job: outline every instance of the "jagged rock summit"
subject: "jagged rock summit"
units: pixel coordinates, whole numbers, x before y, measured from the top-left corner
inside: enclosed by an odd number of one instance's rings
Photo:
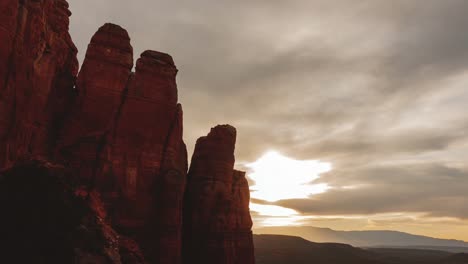
[[[15,233],[10,230],[30,230],[23,237],[32,249],[35,243],[43,243],[33,253],[45,263],[87,263],[208,263],[253,264],[254,260],[249,205],[249,189],[244,173],[233,170],[236,129],[228,125],[217,126],[205,137],[200,138],[197,142],[189,172],[186,147],[183,138],[183,111],[179,103],[176,81],[177,69],[171,56],[157,51],[144,51],[137,60],[133,73],[133,50],[127,30],[110,23],[101,26],[91,39],[83,64],[78,73],[77,51],[68,32],[70,12],[66,0],[5,0],[0,3],[0,122],[0,168],[6,168],[0,175],[4,191],[0,197],[0,204],[9,205],[11,216],[3,220],[0,230],[14,240]],[[54,229],[54,217],[70,219],[71,224],[55,230],[50,238],[39,230],[37,222]],[[2,243],[1,251],[22,252],[18,243]],[[37,212],[32,206],[46,210],[57,210],[54,214],[36,214],[26,219],[24,212]],[[31,179],[40,188],[50,189],[53,196],[31,186],[26,188]],[[19,199],[13,190],[20,190],[25,199],[38,199],[29,203]],[[63,252],[48,250],[60,244]],[[35,234],[43,236],[40,240],[28,239]],[[100,235],[96,237],[89,236],[90,231]],[[15,262],[21,263],[22,259],[19,255]],[[88,232],[80,232],[81,228],[87,228]],[[95,245],[91,249],[83,244]],[[12,180],[16,177],[24,181]]]

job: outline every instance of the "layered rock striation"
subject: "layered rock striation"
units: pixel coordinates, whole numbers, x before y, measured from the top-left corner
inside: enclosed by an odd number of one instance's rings
[[[92,37],[79,73],[75,47],[68,32],[69,16],[68,4],[63,0],[5,0],[0,3],[0,115],[0,168],[21,168],[26,160],[40,159],[64,168],[66,178],[77,179],[77,190],[82,190],[88,202],[99,201],[99,216],[103,222],[102,229],[109,227],[123,246],[120,259],[109,263],[187,263],[253,263],[253,250],[249,209],[249,188],[243,172],[233,171],[234,162],[235,128],[226,125],[213,128],[209,135],[198,140],[188,177],[187,151],[183,138],[183,112],[178,100],[176,80],[177,70],[171,55],[149,50],[142,53],[137,61],[133,72],[133,50],[127,30],[113,24],[104,24]],[[45,171],[44,166],[28,166],[26,172],[33,174],[35,169]],[[3,195],[0,202],[9,203],[9,195]],[[87,259],[81,255],[71,254],[85,263]],[[71,229],[63,229],[64,235],[71,235]],[[39,192],[24,194],[31,197]]]

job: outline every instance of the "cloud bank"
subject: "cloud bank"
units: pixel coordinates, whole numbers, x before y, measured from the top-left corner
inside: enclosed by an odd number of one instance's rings
[[[364,224],[352,226],[364,228],[369,222],[366,217],[395,213],[418,214],[416,218],[388,218],[391,224],[379,219],[373,221],[387,227],[422,226],[432,218],[465,221],[468,217],[467,203],[468,169],[465,161],[468,150],[468,115],[466,111],[468,75],[468,2],[463,0],[395,0],[332,1],[318,0],[268,1],[264,0],[223,2],[214,0],[178,1],[69,0],[72,12],[71,33],[83,59],[87,43],[97,28],[105,22],[119,23],[130,32],[136,56],[145,49],[155,49],[172,54],[180,71],[178,79],[180,99],[185,109],[185,137],[191,153],[196,138],[207,133],[209,127],[219,123],[230,123],[238,128],[239,136],[236,155],[239,167],[254,161],[267,151],[273,149],[297,159],[318,159],[333,163],[334,169],[320,178],[318,183],[326,183],[331,187],[330,191],[306,199],[284,200],[274,203],[300,212],[305,216],[325,217],[338,216],[344,218],[358,215]],[[467,240],[468,232],[462,234]]]

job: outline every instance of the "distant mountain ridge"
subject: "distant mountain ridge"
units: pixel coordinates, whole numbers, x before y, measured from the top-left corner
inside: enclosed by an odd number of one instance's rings
[[[279,235],[254,235],[254,240],[256,260],[256,264],[281,264],[285,263],[294,264],[306,264],[310,263],[319,264],[386,264],[388,263],[378,259],[378,255],[373,252],[343,244],[333,243],[317,243],[311,242],[299,237]]]
[[[373,248],[363,249],[344,244],[334,243],[317,243],[308,241],[300,237],[280,235],[254,235],[254,239],[256,260],[256,264],[317,264],[468,264],[468,254],[461,253],[455,254],[447,252],[436,250],[412,249],[408,248],[404,249],[382,248]]]
[[[310,241],[322,243],[330,242],[348,244],[358,247],[409,247],[425,249],[426,248],[431,249],[444,247],[445,248],[459,248],[458,252],[465,252],[468,248],[468,242],[457,240],[441,239],[395,231],[339,231],[327,228],[322,228],[307,226],[305,227],[267,227],[255,229],[253,233],[260,234],[272,234],[298,236]]]

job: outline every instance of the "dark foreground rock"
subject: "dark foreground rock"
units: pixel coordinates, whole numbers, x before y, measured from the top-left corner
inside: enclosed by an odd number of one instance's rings
[[[0,208],[2,208],[2,217],[0,217],[0,256],[2,263],[96,263],[100,264],[135,263],[145,263],[140,250],[133,241],[122,237],[105,222],[105,212],[97,193],[89,193],[73,180],[71,172],[63,167],[43,161],[32,160],[20,163],[16,166],[1,173],[0,178]]]

